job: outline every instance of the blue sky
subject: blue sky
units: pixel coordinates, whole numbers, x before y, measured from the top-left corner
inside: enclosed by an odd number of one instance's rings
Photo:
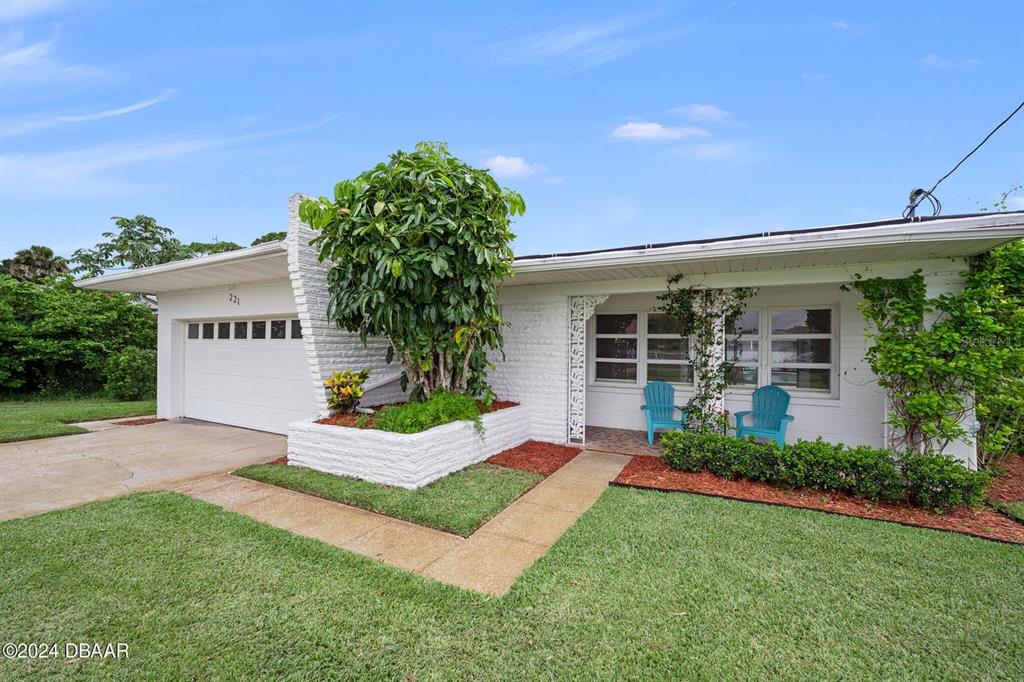
[[[186,240],[226,239],[246,244],[257,234],[284,228],[290,193],[329,194],[334,184],[423,139],[445,140],[461,158],[491,168],[500,181],[524,194],[528,212],[516,225],[518,254],[586,249],[898,217],[912,188],[933,184],[1019,102],[1024,94],[1023,3],[724,3],[626,4],[419,3],[409,4],[62,2],[0,2],[0,256],[39,242],[64,254],[96,242],[114,215],[150,214]],[[938,190],[947,214],[973,211],[1024,178],[1024,117],[1021,113]]]

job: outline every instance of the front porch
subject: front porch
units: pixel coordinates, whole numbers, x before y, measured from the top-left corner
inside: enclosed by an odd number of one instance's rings
[[[594,426],[586,426],[585,445],[588,450],[633,455],[660,455],[660,432],[655,434],[655,442],[653,446],[649,446],[647,442],[647,435],[645,431]]]

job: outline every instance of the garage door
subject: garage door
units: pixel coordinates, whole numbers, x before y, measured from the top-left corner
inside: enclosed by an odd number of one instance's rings
[[[184,416],[193,418],[277,433],[286,433],[289,422],[308,418],[316,413],[309,367],[305,353],[300,325],[297,319],[196,320],[187,324],[184,360]]]

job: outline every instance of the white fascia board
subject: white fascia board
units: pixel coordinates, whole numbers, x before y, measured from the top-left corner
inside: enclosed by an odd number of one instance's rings
[[[1024,215],[1018,215],[957,219],[855,229],[770,235],[761,237],[629,250],[619,250],[577,255],[554,256],[515,261],[514,268],[521,273],[660,263],[713,258],[742,258],[784,253],[878,246],[911,242],[968,241],[982,239],[1010,241],[1024,237]]]
[[[75,282],[76,287],[91,289],[109,289],[113,285],[144,277],[225,264],[271,255],[288,249],[284,241],[275,241],[259,245],[195,258],[177,261],[106,275],[83,279]]]

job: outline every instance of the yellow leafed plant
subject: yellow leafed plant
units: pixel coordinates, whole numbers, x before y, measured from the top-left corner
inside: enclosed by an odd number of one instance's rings
[[[324,380],[324,386],[329,390],[328,405],[331,409],[346,413],[353,413],[364,393],[362,386],[370,374],[368,368],[357,372],[349,370],[334,371],[329,377]]]

